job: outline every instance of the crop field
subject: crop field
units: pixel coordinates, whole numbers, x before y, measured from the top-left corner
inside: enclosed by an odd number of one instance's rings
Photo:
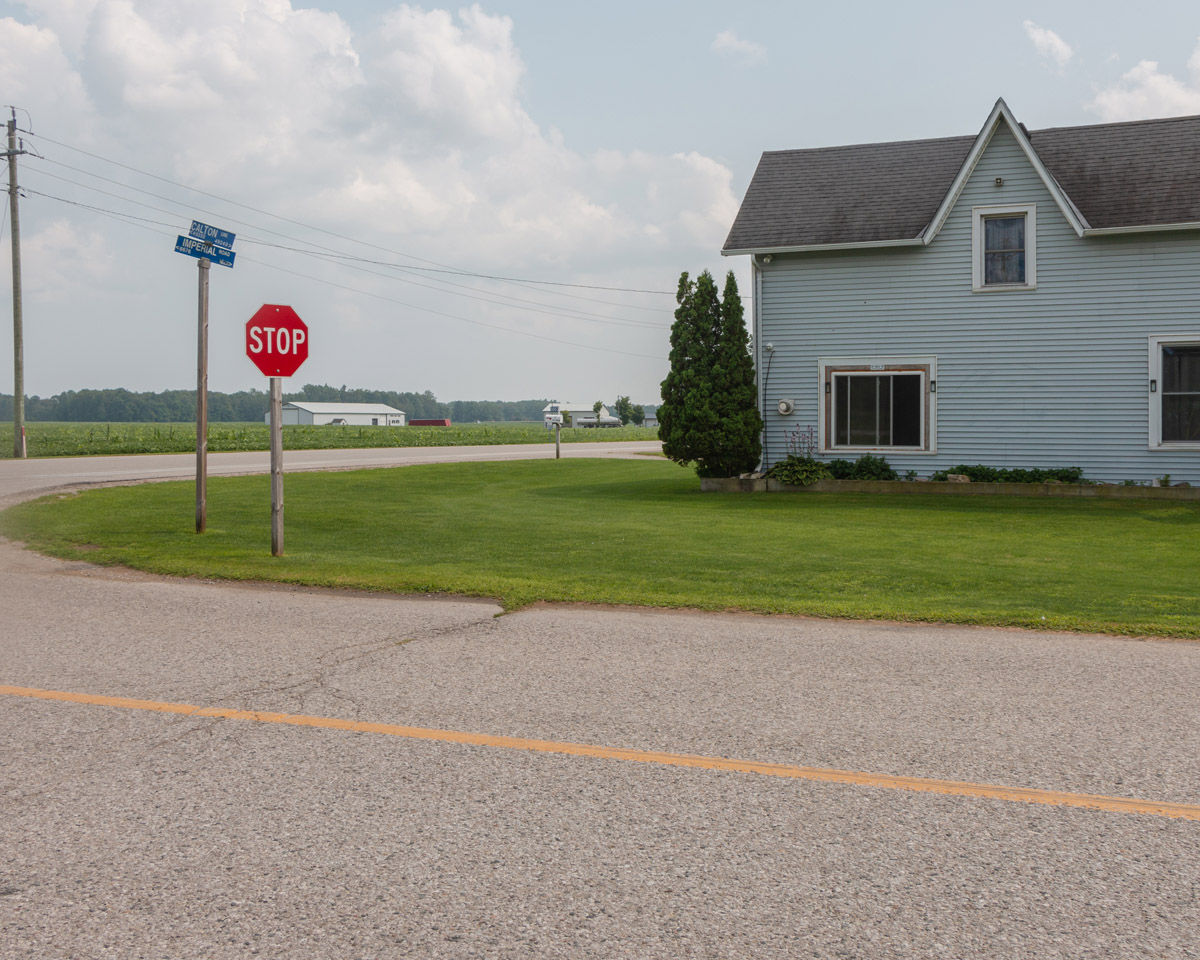
[[[284,426],[284,449],[364,448],[553,443],[553,434],[540,422],[499,422],[454,425],[450,427]],[[30,457],[84,456],[128,454],[186,453],[195,450],[195,423],[85,423],[33,422],[26,425],[27,452]],[[264,423],[209,423],[208,448],[210,452],[269,450],[269,427]],[[563,429],[562,442],[567,443],[657,439],[657,428],[630,426],[600,429]],[[13,457],[13,424],[0,425],[0,459]]]

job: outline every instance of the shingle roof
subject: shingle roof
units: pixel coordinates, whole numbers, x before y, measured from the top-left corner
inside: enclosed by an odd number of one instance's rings
[[[977,136],[764,152],[724,246],[725,251],[915,239],[932,219],[968,155]],[[1052,129],[1029,132],[1029,140],[1044,165],[1093,228],[1200,222],[1200,116]]]
[[[1030,143],[1066,193],[1094,228],[1194,222],[1200,221],[1200,116],[1087,126],[1054,128],[1030,132]]]

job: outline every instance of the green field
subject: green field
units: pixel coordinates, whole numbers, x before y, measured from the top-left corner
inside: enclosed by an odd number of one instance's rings
[[[209,533],[193,534],[194,495],[191,483],[162,483],[51,497],[0,513],[0,533],[56,555],[174,575],[273,581],[413,593],[437,592],[498,598],[509,610],[543,599],[846,617],[989,624],[1130,634],[1200,637],[1200,505],[1186,502],[836,494],[700,494],[695,474],[659,458],[631,461],[581,459],[439,465],[355,472],[295,474],[286,478],[286,557],[270,557],[268,477],[209,479]]]
[[[284,426],[284,449],[362,448],[479,445],[553,442],[553,434],[540,422],[501,422],[430,427]],[[195,450],[195,423],[65,423],[33,422],[26,426],[27,453],[32,457],[83,456],[123,454],[183,453]],[[269,450],[269,427],[264,423],[209,423],[208,448],[210,452]],[[600,429],[563,429],[562,441],[567,443],[657,439],[657,428],[630,426]],[[13,424],[0,425],[0,459],[13,457]]]

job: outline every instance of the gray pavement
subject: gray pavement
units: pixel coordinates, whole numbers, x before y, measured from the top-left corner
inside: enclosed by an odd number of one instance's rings
[[[168,454],[101,457],[39,458],[20,460],[0,460],[0,508],[31,495],[66,486],[75,486],[154,479],[186,479],[195,477],[195,454]],[[404,466],[425,463],[554,458],[555,450],[553,443],[476,446],[284,451],[284,472],[361,469],[373,467]],[[661,443],[654,441],[629,442],[585,442],[561,444],[562,457],[630,457],[661,450]],[[268,473],[271,464],[268,451],[209,453],[208,472],[211,476]]]
[[[450,744],[334,730],[275,726],[0,696],[0,957],[1071,957],[1200,957],[1200,822]],[[0,684],[847,769],[1200,803],[1200,645],[1020,631],[544,606],[501,617],[494,605],[162,579],[40,557],[0,542]]]

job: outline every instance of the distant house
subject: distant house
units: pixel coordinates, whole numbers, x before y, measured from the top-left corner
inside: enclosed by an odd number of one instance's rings
[[[607,407],[602,405],[600,411],[598,425],[594,409],[594,403],[579,403],[552,401],[543,408],[543,416],[570,414],[570,426],[577,427],[615,427],[621,425],[620,419],[611,415]]]
[[[282,424],[287,425],[307,424],[313,425],[394,426],[406,426],[405,412],[384,404],[350,403],[330,403],[299,401],[288,401],[282,405]],[[269,412],[263,419],[269,423]]]
[[[1027,131],[1000,100],[977,135],[764,153],[722,252],[751,258],[754,346],[767,468],[795,449],[810,449],[820,459],[884,453],[898,470],[926,473],[962,464],[1020,467],[1080,466],[1091,479],[1148,481],[1165,474],[1196,484],[1200,475],[1200,116]]]

